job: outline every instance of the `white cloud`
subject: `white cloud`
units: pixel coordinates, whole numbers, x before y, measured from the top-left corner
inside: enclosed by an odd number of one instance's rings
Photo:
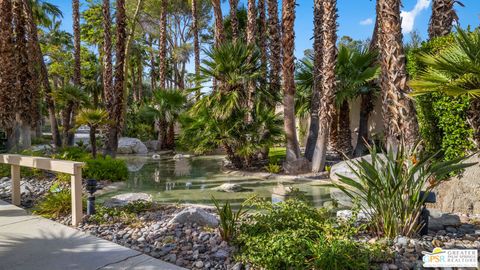
[[[424,10],[428,8],[430,6],[431,0],[417,0],[417,2],[414,8],[410,11],[401,11],[402,23],[402,32],[405,33],[410,33],[414,28],[415,20],[418,15]]]
[[[360,21],[360,25],[369,25],[373,24],[373,19],[371,18],[367,18],[367,19]]]

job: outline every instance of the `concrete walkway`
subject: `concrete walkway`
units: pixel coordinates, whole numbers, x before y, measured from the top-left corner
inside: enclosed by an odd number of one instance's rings
[[[0,200],[0,270],[12,270],[19,269],[23,270],[38,269],[52,270],[77,269],[93,270],[100,269],[132,269],[179,270],[184,269],[151,257],[108,241],[91,236],[70,227],[36,216],[30,215],[20,208]]]

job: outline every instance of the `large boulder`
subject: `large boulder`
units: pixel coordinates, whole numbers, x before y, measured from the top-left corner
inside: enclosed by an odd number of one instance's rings
[[[121,207],[133,202],[140,201],[152,202],[152,196],[148,194],[144,193],[123,193],[125,194],[120,194],[113,197],[105,201],[104,205],[108,207]]]
[[[123,137],[119,139],[117,153],[120,154],[145,154],[149,153],[147,148],[139,139],[135,138],[133,138]]]
[[[477,163],[477,164],[465,169],[463,173],[458,176],[454,177],[448,181],[442,182],[435,190],[437,198],[437,202],[430,207],[441,210],[442,212],[453,213],[462,213],[480,215],[480,166],[480,158],[478,155],[474,155],[466,160],[467,163]]]
[[[330,179],[333,181],[339,181],[339,175],[345,176],[358,181],[358,177],[355,174],[351,169],[350,167],[354,167],[355,162],[361,161],[362,159],[368,161],[366,162],[371,162],[372,160],[371,155],[367,155],[353,159],[351,159],[344,161],[342,161],[332,166],[330,170]],[[383,157],[383,154],[378,154],[379,157]]]
[[[214,215],[201,208],[197,207],[189,207],[184,209],[180,212],[175,215],[169,222],[169,224],[173,224],[177,223],[182,224],[191,224],[195,223],[201,226],[217,227],[219,223],[218,217]]]
[[[157,151],[161,149],[160,144],[158,140],[147,140],[149,141],[145,141],[144,143],[148,150],[156,152],[154,151]]]

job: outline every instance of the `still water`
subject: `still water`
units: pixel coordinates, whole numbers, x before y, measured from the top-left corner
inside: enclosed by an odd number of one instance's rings
[[[120,184],[118,188],[101,196],[101,200],[121,193],[134,192],[150,193],[155,201],[167,203],[181,203],[204,204],[212,205],[212,196],[219,201],[230,201],[234,207],[253,195],[274,201],[282,201],[285,197],[285,189],[292,187],[303,192],[306,198],[317,207],[330,206],[332,202],[328,188],[322,187],[318,180],[309,180],[305,179],[297,180],[265,179],[251,177],[230,175],[222,170],[222,162],[223,156],[202,156],[175,160],[170,156],[163,156],[159,159],[154,159],[150,157],[134,156],[123,157],[127,162],[130,171],[128,181]],[[211,190],[225,183],[240,184],[246,191],[231,193]]]

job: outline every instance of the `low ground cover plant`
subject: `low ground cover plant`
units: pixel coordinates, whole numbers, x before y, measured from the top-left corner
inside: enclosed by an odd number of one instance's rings
[[[237,259],[262,269],[370,269],[370,264],[380,258],[387,261],[390,257],[386,250],[378,244],[361,243],[354,239],[355,235],[363,228],[355,223],[356,216],[346,221],[337,221],[325,208],[318,209],[297,198],[293,198],[277,204],[258,200],[252,200],[252,205],[257,211],[242,223],[236,242],[240,248]]]

